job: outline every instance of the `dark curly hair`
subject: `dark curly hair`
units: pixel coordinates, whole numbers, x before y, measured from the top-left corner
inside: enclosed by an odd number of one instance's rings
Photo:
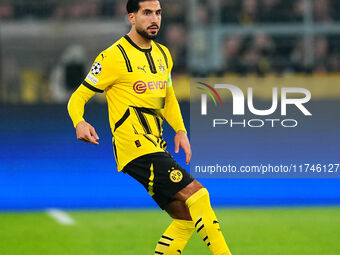
[[[139,12],[137,11],[141,8],[140,7],[139,3],[142,2],[149,1],[153,1],[151,0],[128,0],[126,7],[127,11],[127,13],[132,13]]]

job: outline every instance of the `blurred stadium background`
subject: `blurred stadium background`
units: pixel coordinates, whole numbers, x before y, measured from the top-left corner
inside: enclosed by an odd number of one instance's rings
[[[3,230],[0,237],[9,242],[17,237],[25,239],[33,232],[34,225],[43,220],[34,214],[25,214],[27,222],[22,218],[24,214],[13,214],[12,211],[44,210],[49,208],[70,209],[135,209],[156,208],[154,203],[141,186],[123,174],[116,173],[104,96],[97,95],[86,108],[86,119],[95,126],[101,139],[98,147],[76,141],[75,133],[66,111],[66,104],[70,95],[84,78],[97,54],[130,30],[125,13],[126,0],[1,0],[0,8],[0,213],[0,226],[12,233],[6,235]],[[306,89],[311,80],[318,79],[320,83],[313,97],[317,98],[312,104],[313,109],[332,109],[323,120],[327,127],[319,131],[328,134],[333,143],[331,148],[333,155],[339,148],[339,120],[337,107],[340,101],[339,82],[323,84],[322,79],[332,78],[338,79],[340,71],[340,0],[173,0],[162,2],[163,11],[163,27],[158,41],[166,45],[171,51],[174,61],[173,79],[176,92],[181,104],[185,122],[189,126],[189,77],[246,77],[266,79],[286,77],[303,79]],[[258,206],[322,206],[304,220],[303,215],[311,213],[303,210],[297,218],[297,212],[283,216],[311,227],[301,230],[300,234],[294,233],[295,222],[288,224],[285,234],[305,235],[313,230],[311,222],[319,215],[325,216],[316,227],[324,228],[324,238],[319,249],[310,249],[308,254],[340,254],[339,249],[331,245],[339,241],[339,214],[326,207],[340,205],[340,179],[200,179],[210,190],[213,206],[249,208],[233,212],[220,211],[221,219],[225,214],[226,228],[231,228],[231,233],[242,236],[248,229],[240,226],[251,216],[254,220],[252,228],[266,230],[263,226],[270,215],[282,216],[281,212],[255,210],[248,207]],[[232,243],[234,247],[250,246],[250,250],[240,250],[234,254],[287,254],[278,249],[271,253],[264,244],[257,250],[254,243],[248,243],[234,237]],[[16,246],[14,241],[11,245],[16,248],[10,248],[0,245],[0,254],[76,254],[56,249],[55,253],[42,248],[35,252],[29,253],[24,246]],[[166,226],[162,224],[150,240],[150,244],[144,254],[152,252],[153,244]],[[81,254],[109,254],[110,249],[98,252],[92,247],[84,253],[81,242],[76,246]],[[91,216],[93,220],[102,217],[106,222],[115,217],[123,217],[127,212],[104,216],[103,212]],[[173,152],[172,131],[167,125],[165,135],[169,143],[168,151]],[[291,250],[290,254],[307,254],[308,236],[301,249]],[[80,212],[71,214],[80,222],[87,223]],[[152,217],[160,217],[166,222],[166,215],[151,212]],[[179,163],[184,164],[183,154],[175,156]],[[260,241],[261,237],[247,236],[248,240]],[[73,238],[77,235],[68,230],[67,238]],[[31,238],[42,238],[43,233],[35,234]],[[242,160],[242,155],[234,155],[237,159]],[[52,233],[63,235],[53,228]],[[85,239],[90,240],[95,237],[88,235]],[[285,244],[273,241],[279,247]],[[119,254],[132,254],[124,250]],[[326,124],[333,119],[332,126]],[[305,139],[312,139],[315,133]],[[118,227],[113,222],[110,227]],[[128,242],[124,247],[129,248]]]

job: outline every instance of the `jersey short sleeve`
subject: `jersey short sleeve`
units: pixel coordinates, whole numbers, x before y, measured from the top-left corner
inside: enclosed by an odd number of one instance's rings
[[[98,55],[93,64],[90,70],[83,83],[83,85],[92,90],[96,92],[102,93],[108,87],[116,83],[118,78],[119,74],[115,57],[111,52],[103,51]]]

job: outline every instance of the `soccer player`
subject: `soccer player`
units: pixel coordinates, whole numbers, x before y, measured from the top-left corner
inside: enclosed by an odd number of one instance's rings
[[[101,93],[105,92],[109,110],[109,118],[113,136],[113,147],[118,170],[128,174],[142,184],[158,205],[172,217],[173,221],[161,237],[155,249],[155,254],[180,254],[191,236],[195,229],[205,243],[215,255],[227,255],[231,254],[224,239],[214,212],[211,208],[208,191],[183,168],[178,164],[166,150],[166,145],[162,135],[162,126],[164,118],[176,132],[175,141],[175,152],[178,153],[180,147],[184,150],[186,157],[186,164],[190,163],[191,149],[178,103],[173,90],[171,75],[173,64],[170,53],[166,47],[155,42],[161,23],[162,12],[159,0],[128,0],[127,5],[128,18],[131,24],[130,32],[98,55],[90,71],[80,86],[72,95],[68,104],[68,111],[74,125],[78,139],[98,145],[99,138],[94,128],[83,119],[85,103],[96,93]]]

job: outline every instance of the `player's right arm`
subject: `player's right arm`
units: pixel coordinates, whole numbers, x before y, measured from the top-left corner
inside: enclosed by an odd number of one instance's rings
[[[71,119],[76,130],[77,139],[85,141],[94,144],[98,145],[99,143],[97,141],[99,138],[93,126],[86,122],[83,117],[84,113],[84,109],[85,105],[91,97],[93,97],[95,93],[83,85],[80,85],[76,91],[72,95],[68,103],[68,112]]]
[[[76,128],[77,139],[95,144],[99,144],[97,141],[99,138],[94,128],[89,123],[85,121],[83,116],[84,112],[85,105],[91,97],[92,97],[97,93],[103,93],[106,88],[111,85],[115,83],[118,74],[116,64],[114,61],[114,55],[109,52],[105,51],[98,55],[90,71],[83,82],[78,88],[72,95],[68,103],[68,112],[75,128]]]

